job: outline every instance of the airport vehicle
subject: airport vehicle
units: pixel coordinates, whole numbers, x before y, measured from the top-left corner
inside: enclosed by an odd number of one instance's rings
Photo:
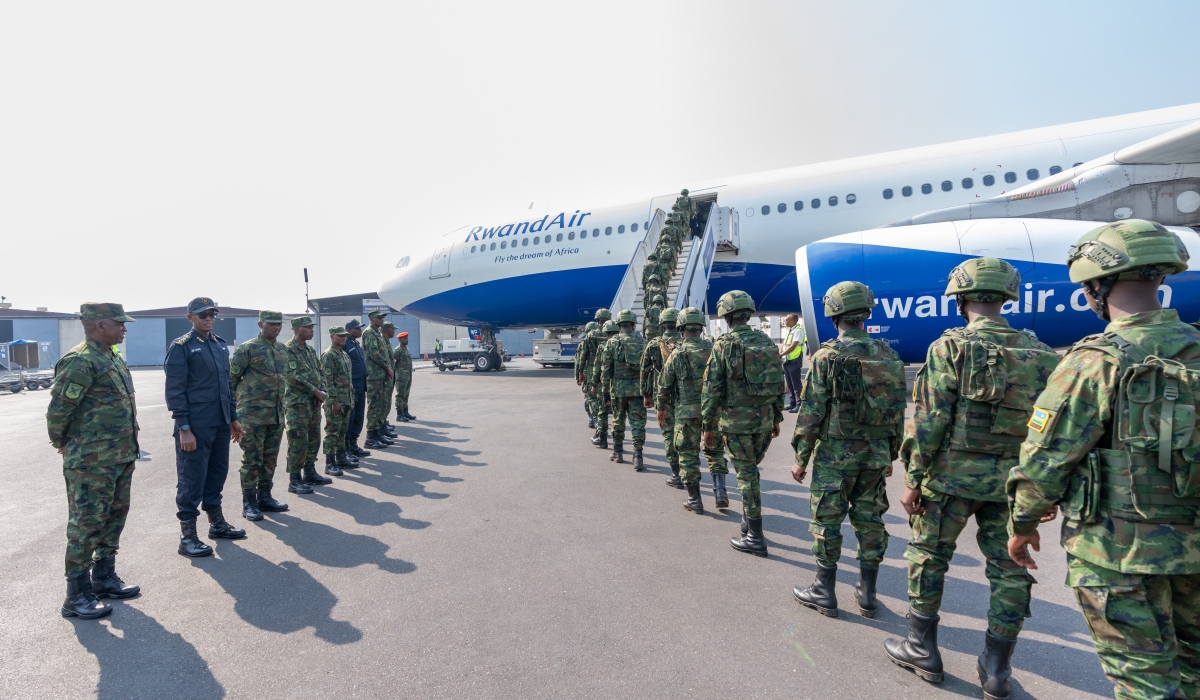
[[[12,374],[10,375],[0,375],[0,391],[8,391],[12,393],[18,393],[27,387],[19,374]]]
[[[440,361],[435,357],[434,364],[441,371],[452,371],[461,367],[470,367],[475,371],[487,371],[496,369],[499,355],[506,362],[511,360],[512,356],[504,353],[501,344],[497,341],[498,346],[494,351],[492,346],[479,340],[467,338],[443,341],[443,347]]]
[[[583,333],[578,329],[547,329],[545,338],[533,340],[533,361],[545,367],[565,367],[574,365],[576,351],[583,338]]]

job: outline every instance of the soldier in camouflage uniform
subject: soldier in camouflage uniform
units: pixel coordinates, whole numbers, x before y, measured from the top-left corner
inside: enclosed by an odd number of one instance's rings
[[[390,414],[393,403],[393,391],[397,389],[398,378],[395,374],[395,365],[394,350],[390,342],[395,336],[395,325],[389,321],[385,321],[380,328],[381,333],[385,341],[385,348],[388,352],[390,361],[389,365],[393,370],[393,376],[387,381],[385,389],[384,420],[385,430],[391,435],[395,435],[394,426],[386,420]],[[400,417],[399,412],[397,417],[400,422],[407,422],[407,417]]]
[[[935,683],[944,679],[936,635],[945,577],[960,534],[973,514],[978,526],[976,540],[987,561],[985,573],[992,587],[984,654],[979,659],[987,697],[1006,697],[1012,651],[1029,609],[1033,577],[1010,559],[1006,548],[1008,509],[1004,485],[1010,469],[1015,466],[1033,404],[1059,359],[1052,349],[1036,340],[1031,332],[1013,330],[1000,314],[1004,301],[1019,299],[1020,274],[1010,263],[994,258],[976,258],[951,270],[945,296],[954,296],[967,326],[947,330],[930,348],[914,387],[915,414],[906,431],[899,459],[905,464],[905,490],[901,502],[910,518],[912,533],[906,555],[909,562],[909,639],[884,644],[892,661]]]
[[[1037,569],[1026,547],[1039,548],[1038,523],[1060,503],[1064,514],[1060,540],[1067,554],[1067,585],[1073,587],[1106,675],[1116,683],[1115,696],[1120,699],[1200,697],[1200,497],[1200,431],[1195,407],[1200,400],[1200,331],[1180,321],[1176,310],[1161,308],[1157,290],[1166,276],[1187,270],[1188,251],[1179,237],[1157,223],[1131,219],[1102,226],[1084,235],[1068,253],[1069,278],[1083,285],[1090,307],[1109,323],[1104,332],[1082,339],[1061,360],[1035,404],[1019,460],[1006,482],[1011,514],[1008,550],[1015,563]]]
[[[136,320],[125,314],[122,305],[113,303],[84,303],[79,309],[86,339],[62,357],[56,365],[46,420],[51,445],[62,455],[68,505],[67,540],[65,563],[67,593],[61,608],[62,616],[93,620],[110,614],[113,609],[98,598],[126,599],[139,595],[140,587],[125,585],[115,571],[115,558],[130,506],[130,491],[134,464],[140,453],[133,381],[124,361],[112,349],[125,339],[125,323]]]
[[[283,400],[287,355],[282,343],[275,342],[282,328],[282,312],[264,310],[259,313],[260,335],[238,346],[231,357],[230,380],[238,406],[238,415],[244,429],[239,444],[243,452],[240,476],[243,498],[243,515],[247,520],[256,521],[263,519],[262,511],[275,512],[287,511],[288,506],[275,500],[271,493],[278,454],[285,427]],[[301,483],[305,492],[311,493],[311,488]],[[299,481],[298,473],[293,480]]]
[[[406,422],[417,419],[408,410],[410,393],[413,375],[412,355],[408,348],[409,342],[409,335],[406,331],[398,334],[398,344],[392,353],[392,357],[395,375],[397,419]]]
[[[842,550],[841,527],[848,515],[858,541],[857,555],[860,565],[860,578],[854,595],[862,616],[873,619],[877,612],[875,589],[879,567],[886,553],[888,535],[882,518],[888,507],[885,480],[900,444],[906,403],[904,365],[885,339],[872,339],[863,327],[876,303],[870,288],[858,282],[845,281],[832,286],[824,296],[824,316],[831,319],[839,334],[814,353],[802,393],[792,443],[796,458],[791,474],[798,483],[803,483],[811,456],[814,474],[810,490],[811,531],[817,570],[814,582],[806,588],[796,586],[792,593],[800,603],[832,618],[839,614],[835,592],[837,566]]]
[[[673,475],[667,479],[667,484],[675,488],[685,488],[679,476],[680,466],[673,439],[674,427],[674,415],[673,404],[663,404],[659,398],[658,386],[665,361],[678,346],[682,344],[682,339],[676,331],[677,326],[678,310],[670,308],[663,311],[661,316],[662,334],[655,338],[647,338],[641,364],[641,384],[645,409],[655,408],[667,458]]]
[[[735,290],[723,295],[718,302],[718,317],[727,319],[730,331],[715,340],[707,365],[701,402],[705,446],[713,450],[718,446],[714,428],[718,429],[735,468],[743,506],[743,533],[741,538],[731,540],[731,546],[740,551],[763,557],[768,555],[762,527],[759,465],[766,454],[772,438],[778,437],[783,415],[782,411],[784,388],[782,364],[778,349],[768,336],[747,325],[756,308],[753,300],[746,292]]]
[[[585,399],[585,405],[590,415],[589,428],[597,429],[597,419],[600,414],[600,410],[593,392],[590,376],[599,348],[606,338],[601,325],[612,317],[607,309],[601,308],[596,311],[594,315],[595,320],[589,323],[589,327],[595,325],[594,329],[588,331],[576,350],[575,368],[577,385],[581,386]],[[593,434],[594,438],[600,435],[598,431]]]
[[[601,368],[603,356],[603,351],[608,339],[616,335],[619,329],[615,321],[609,319],[602,324],[600,341],[591,357],[586,381],[594,401],[594,405],[597,412],[597,428],[591,442],[601,449],[609,449],[608,439],[609,417],[611,410],[611,404],[606,390],[601,384]]]
[[[287,357],[285,377],[284,400],[288,438],[287,469],[289,476],[289,492],[301,494],[311,492],[306,486],[327,484],[333,481],[316,473],[315,461],[320,449],[321,423],[321,406],[325,399],[324,381],[316,351],[307,343],[314,335],[314,322],[310,316],[300,316],[290,320],[294,337],[283,346]]]
[[[645,440],[646,413],[642,391],[641,362],[645,349],[644,341],[634,331],[636,318],[631,310],[622,310],[615,319],[620,332],[607,341],[601,356],[601,383],[609,397],[613,418],[613,453],[611,459],[617,463],[623,463],[623,441],[626,418],[628,417],[634,449],[633,463],[635,471],[643,471],[643,447]]]
[[[354,395],[351,379],[351,368],[349,359],[343,349],[347,333],[342,326],[330,327],[330,346],[321,356],[321,370],[328,397],[324,403],[325,427],[323,450],[326,457],[326,474],[341,475],[341,470],[352,466],[344,457],[345,436],[348,426]]]
[[[675,204],[678,208],[682,221],[683,235],[687,235],[690,230],[692,220],[695,218],[697,212],[695,204],[690,197],[688,189],[683,189]]]
[[[585,411],[589,417],[588,428],[596,429],[596,413],[593,401],[586,383],[582,380],[585,363],[585,348],[594,333],[599,333],[599,323],[592,321],[586,324],[583,337],[578,344],[574,358],[574,374],[577,380],[577,385],[581,385],[584,398]]]
[[[386,316],[387,311],[377,310],[368,314],[370,326],[363,331],[361,342],[367,365],[367,438],[363,445],[368,449],[383,449],[395,443],[386,432],[388,382],[394,379],[389,342],[384,338],[380,330]]]
[[[662,322],[661,318],[665,305],[665,298],[661,295],[655,295],[652,299],[650,305],[645,309],[645,313],[643,321],[643,337],[648,341],[658,337],[662,332]]]
[[[660,295],[665,294],[666,288],[664,280],[664,270],[658,259],[657,252],[653,252],[648,256],[648,260],[643,269],[642,277],[643,297],[643,301],[652,300],[655,295]]]

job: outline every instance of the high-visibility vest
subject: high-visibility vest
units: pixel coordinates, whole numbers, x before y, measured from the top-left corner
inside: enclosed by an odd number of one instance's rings
[[[796,342],[797,346],[784,357],[785,362],[795,360],[801,357],[804,351],[806,340],[806,335],[804,330],[798,322],[795,326],[789,328],[784,343],[785,348]]]

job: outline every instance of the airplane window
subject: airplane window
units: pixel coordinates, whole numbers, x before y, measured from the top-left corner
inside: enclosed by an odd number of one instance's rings
[[[593,237],[598,237],[600,234],[599,229],[593,229],[592,234]],[[584,235],[586,234],[582,234],[580,235]]]
[[[811,207],[815,209],[819,208],[821,204],[820,199],[818,199],[814,198],[810,203]]]
[[[963,189],[969,189],[973,188],[974,183],[972,178],[967,177],[963,179],[961,183]]]
[[[505,242],[501,242],[501,249],[503,249],[507,247],[507,241],[503,241]]]
[[[1017,179],[1015,172],[1009,172],[1005,173],[1004,178],[1006,183],[1015,183]]]
[[[1036,169],[1029,169],[1026,173],[1028,179],[1032,181],[1039,179],[1039,171]]]
[[[856,199],[857,199],[855,194],[848,194],[846,197],[846,201],[848,204],[852,204],[856,203]]]
[[[575,236],[575,231],[574,233],[573,231],[568,233],[568,240],[574,240]]]
[[[989,174],[984,176],[982,180],[983,184],[989,187],[994,185],[995,181],[995,177]]]
[[[928,183],[921,185],[922,193],[927,195],[932,192],[932,185]]]
[[[556,237],[556,241],[562,242],[563,236],[560,232]]]
[[[893,191],[889,188],[883,190],[883,195],[884,199],[891,199],[894,195]]]
[[[612,231],[612,227],[606,227],[605,232],[606,235],[611,235]]]
[[[496,243],[494,242],[490,244],[490,250],[495,250],[496,248]]]
[[[645,222],[643,225],[645,230],[647,230],[650,228],[650,224],[649,222]]]
[[[1071,167],[1077,167],[1083,164],[1082,162],[1077,162]]]
[[[787,207],[786,203],[779,203],[777,206],[777,211],[780,213],[784,213],[787,211]]]
[[[625,231],[625,225],[620,225],[618,228],[618,233],[622,235]]]
[[[764,205],[761,207],[761,211],[762,215],[769,215],[770,211],[770,209],[769,205]]]
[[[902,194],[904,197],[908,197],[912,195],[913,191],[910,186],[906,186],[902,188]]]
[[[472,246],[470,251],[471,253],[475,253],[476,251],[476,246]]]
[[[528,246],[529,244],[529,239],[527,238],[523,238],[522,241],[522,246]]]
[[[951,181],[943,181],[941,184],[941,188],[943,192],[948,192],[952,190],[953,186]]]
[[[804,209],[804,204],[802,200],[797,200],[793,205],[794,211],[800,211]]]
[[[838,204],[838,197],[836,196],[833,196],[829,197],[828,202],[830,206],[837,206]]]
[[[631,232],[637,232],[639,227],[638,223],[633,223],[630,228]]]
[[[1055,165],[1050,167],[1049,172],[1050,175],[1054,175],[1060,173],[1063,169],[1059,166]]]

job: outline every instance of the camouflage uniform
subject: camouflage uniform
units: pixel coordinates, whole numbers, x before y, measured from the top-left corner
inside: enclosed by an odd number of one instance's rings
[[[663,402],[659,397],[658,387],[664,362],[683,341],[682,337],[673,328],[671,331],[647,340],[641,363],[641,392],[644,400],[653,400],[656,411],[665,413],[665,420],[659,423],[659,427],[663,438],[666,455],[673,472],[679,473],[680,465],[673,438],[674,428],[674,405],[670,402]]]
[[[613,414],[613,449],[616,461],[621,462],[625,424],[627,416],[630,425],[635,453],[635,466],[640,466],[638,462],[645,442],[646,411],[643,403],[640,370],[642,356],[644,352],[644,342],[630,329],[622,329],[618,334],[608,340],[601,355],[601,383],[610,399]],[[627,313],[632,319],[632,312],[622,312],[619,319]]]
[[[408,404],[413,374],[412,356],[408,347],[401,342],[392,352],[392,358],[395,375],[396,405],[397,415],[408,415]]]
[[[231,358],[231,383],[238,406],[238,415],[243,427],[243,436],[239,443],[243,453],[240,473],[242,492],[271,487],[285,424],[283,403],[286,366],[289,360],[282,343],[265,341],[261,335],[238,346]]]
[[[698,483],[701,478],[699,457],[702,446],[702,433],[707,429],[717,429],[715,424],[707,428],[702,424],[701,405],[704,373],[713,346],[707,339],[695,337],[685,339],[677,345],[666,361],[658,385],[658,405],[660,410],[668,409],[673,418],[672,449],[677,457],[683,484]],[[704,453],[708,459],[710,475],[727,474],[728,470],[723,449],[705,449]]]
[[[662,310],[660,306],[653,304],[645,309],[645,314],[643,320],[643,336],[648,341],[659,337],[662,333],[662,326],[660,321]]]
[[[320,402],[317,397],[317,393],[325,390],[325,383],[315,349],[306,342],[302,343],[293,338],[283,346],[287,355],[284,397],[288,441],[287,458],[287,470],[289,474],[299,473],[306,467],[314,465],[320,449],[321,427]],[[312,324],[310,317],[300,317],[292,321],[293,328]]]
[[[612,410],[611,398],[607,387],[602,381],[602,369],[605,349],[609,340],[617,334],[616,323],[610,320],[604,324],[603,337],[597,347],[593,357],[588,375],[587,382],[593,389],[597,416],[597,428],[596,435],[603,440],[592,439],[598,444],[606,447],[609,424],[609,417]]]
[[[586,354],[595,351],[596,345],[589,342],[593,337],[593,333],[599,333],[599,324],[593,321],[586,325],[583,339],[578,343],[573,361],[574,376],[578,378],[583,375],[586,364]],[[594,427],[596,414],[593,401],[586,380],[580,384],[584,397],[585,411],[589,417],[590,427]]]
[[[367,381],[367,408],[366,427],[370,435],[385,428],[388,414],[387,409],[389,388],[388,383],[388,370],[392,367],[390,345],[378,328],[368,327],[362,332],[361,343],[368,368]],[[372,317],[378,316],[382,312],[371,312]]]
[[[321,370],[328,395],[324,404],[325,428],[323,451],[326,455],[334,454],[345,447],[345,438],[350,418],[350,410],[353,406],[354,394],[352,385],[350,361],[344,350],[330,346],[321,356]],[[333,408],[336,404],[340,407],[338,415],[333,415]],[[335,327],[330,331],[340,330]]]
[[[397,399],[399,397],[398,376],[395,372],[395,361],[394,350],[391,346],[391,342],[388,335],[384,335],[385,349],[388,353],[389,359],[389,366],[392,367],[394,372],[392,377],[386,380],[384,392],[385,401],[383,407],[384,423],[387,424],[387,419],[391,412],[393,404],[393,391],[395,391]],[[395,326],[391,321],[386,321],[381,327],[381,331],[391,331],[390,337],[395,338]]]

